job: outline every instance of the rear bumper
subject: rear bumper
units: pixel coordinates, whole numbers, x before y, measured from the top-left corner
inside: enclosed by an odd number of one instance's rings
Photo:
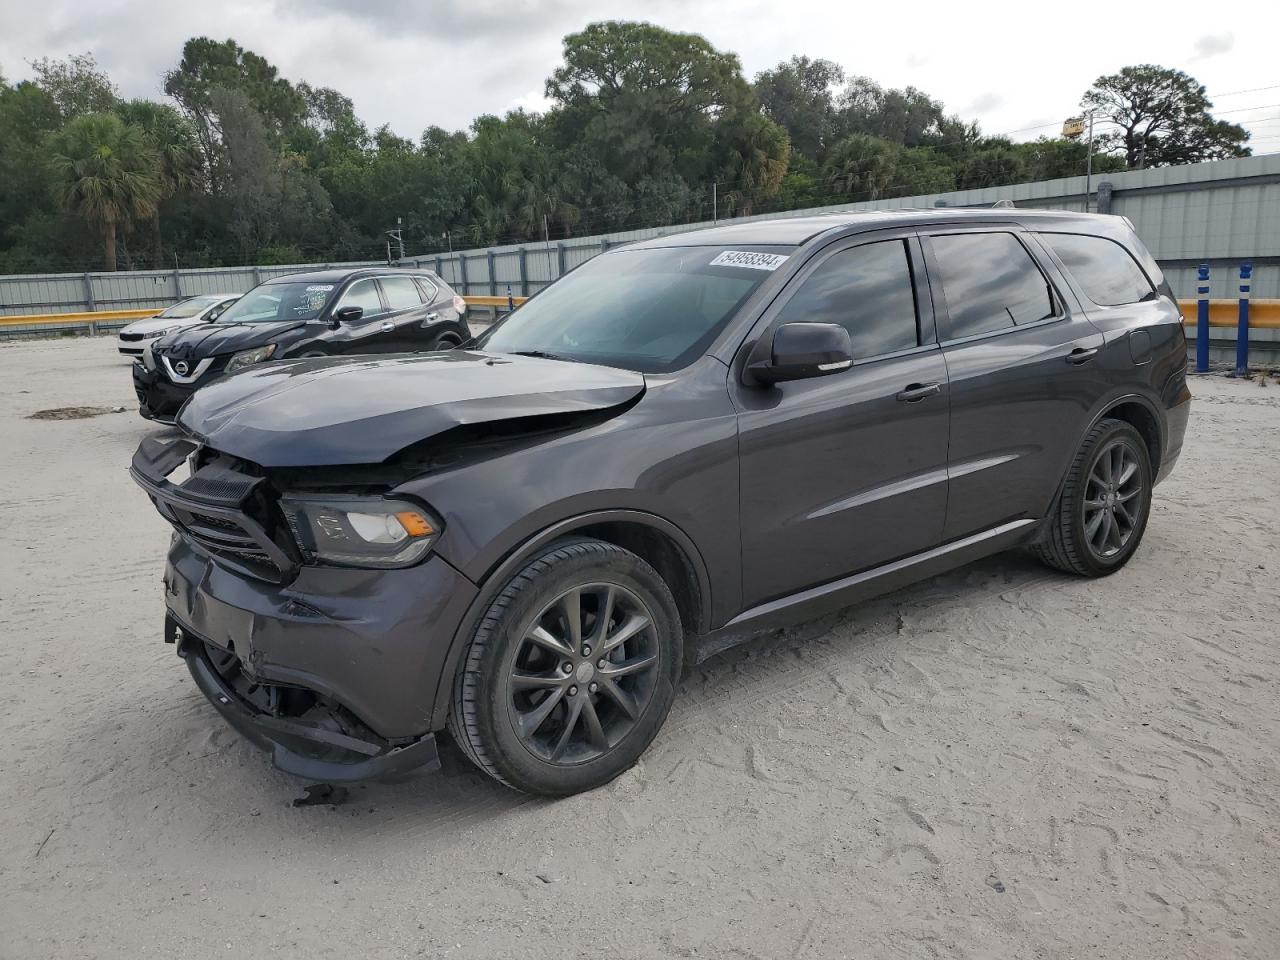
[[[1182,393],[1173,403],[1167,406],[1165,411],[1166,427],[1166,448],[1162,455],[1155,482],[1158,484],[1170,475],[1180,455],[1190,415],[1191,401],[1191,393],[1184,387]]]
[[[144,418],[172,423],[182,405],[194,392],[195,387],[178,385],[171,382],[161,372],[148,370],[141,364],[134,364],[132,371],[135,393],[139,402],[139,412]]]

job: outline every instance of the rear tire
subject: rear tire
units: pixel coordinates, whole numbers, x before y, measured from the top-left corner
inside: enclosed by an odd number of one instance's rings
[[[1090,430],[1070,466],[1063,488],[1056,502],[1043,540],[1032,548],[1042,562],[1056,569],[1086,577],[1101,577],[1115,572],[1127,563],[1141,542],[1149,517],[1153,471],[1145,441],[1133,426],[1121,420],[1104,419]]]
[[[449,350],[454,349],[462,342],[452,334],[444,334],[439,337],[429,349],[430,351]]]
[[[455,682],[449,726],[455,740],[477,766],[506,785],[532,794],[563,796],[603,786],[633,765],[655,736],[669,713],[682,662],[682,626],[673,596],[659,574],[640,557],[611,543],[592,539],[558,540],[530,559],[491,602],[476,629]]]

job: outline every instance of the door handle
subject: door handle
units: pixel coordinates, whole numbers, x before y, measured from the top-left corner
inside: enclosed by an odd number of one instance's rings
[[[942,386],[941,382],[932,382],[928,383],[912,383],[895,395],[895,399],[906,402],[917,402],[927,397],[941,392]]]
[[[395,327],[394,323],[389,321],[384,321],[380,324],[380,328],[382,332],[386,332],[388,333],[394,331]]]
[[[1097,355],[1099,351],[1097,347],[1086,348],[1082,347],[1077,347],[1070,352],[1066,357],[1066,362],[1077,365],[1085,363],[1091,360]]]

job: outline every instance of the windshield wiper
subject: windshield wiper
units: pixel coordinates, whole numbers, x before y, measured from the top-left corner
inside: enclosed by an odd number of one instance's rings
[[[538,350],[520,350],[516,351],[508,351],[514,355],[562,361],[575,362],[574,358],[559,354]]]

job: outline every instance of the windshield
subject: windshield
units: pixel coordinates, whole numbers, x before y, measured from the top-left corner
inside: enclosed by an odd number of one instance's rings
[[[227,309],[216,321],[221,324],[287,321],[307,321],[315,319],[323,310],[337,288],[337,283],[293,282],[274,282],[260,285],[252,290]]]
[[[478,339],[476,348],[499,353],[533,353],[648,372],[668,372],[689,364],[701,354],[743,301],[783,262],[794,248],[777,246],[736,248],[686,246],[616,251],[596,257],[544,290]]]
[[[174,305],[161,312],[157,317],[169,319],[189,318],[197,315],[221,299],[217,297],[195,297]]]

